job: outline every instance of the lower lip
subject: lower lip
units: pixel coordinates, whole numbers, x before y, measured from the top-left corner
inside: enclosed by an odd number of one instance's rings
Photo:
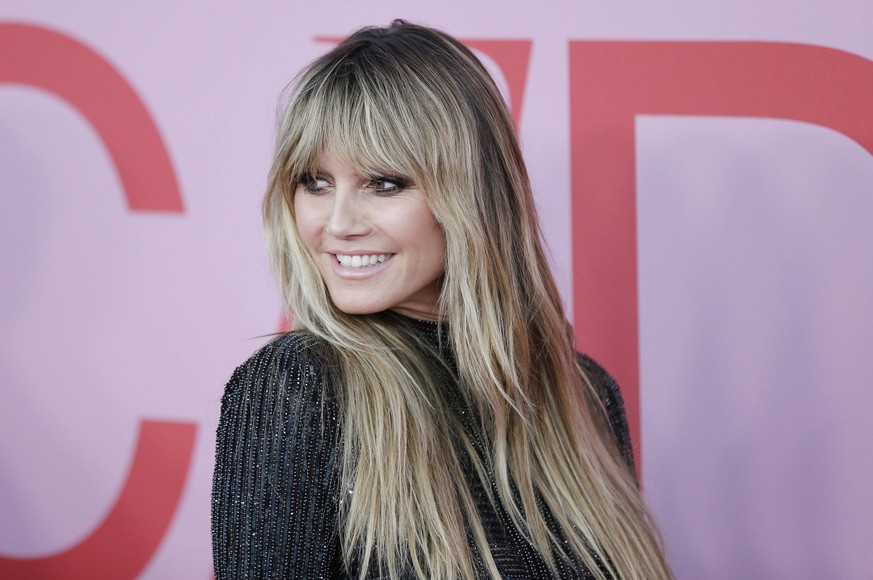
[[[394,254],[389,255],[386,260],[375,265],[356,268],[346,268],[339,263],[335,255],[329,254],[328,256],[331,261],[334,273],[340,278],[348,280],[363,280],[376,275],[384,270],[393,258]]]

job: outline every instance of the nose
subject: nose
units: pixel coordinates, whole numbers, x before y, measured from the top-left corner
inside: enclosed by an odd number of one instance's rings
[[[360,193],[357,188],[349,187],[338,187],[334,197],[334,202],[326,227],[328,233],[337,238],[346,238],[363,236],[371,232],[363,205]]]

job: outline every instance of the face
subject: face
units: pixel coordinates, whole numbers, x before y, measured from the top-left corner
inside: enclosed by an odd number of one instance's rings
[[[386,170],[384,175],[363,177],[328,151],[320,155],[317,172],[297,186],[294,196],[295,219],[301,238],[316,265],[336,307],[349,314],[365,314],[391,310],[415,318],[432,320],[437,318],[437,305],[445,258],[445,237],[417,186],[408,178]]]

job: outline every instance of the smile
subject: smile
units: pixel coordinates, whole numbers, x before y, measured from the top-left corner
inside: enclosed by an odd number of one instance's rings
[[[384,262],[394,254],[351,255],[335,254],[336,261],[345,268],[351,268],[356,269],[360,268],[371,267]]]

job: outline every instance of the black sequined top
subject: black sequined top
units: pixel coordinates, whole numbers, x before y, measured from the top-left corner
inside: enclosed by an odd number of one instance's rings
[[[308,579],[358,577],[360,570],[344,570],[340,556],[338,529],[340,451],[337,447],[339,413],[329,380],[325,382],[315,339],[300,333],[289,333],[270,342],[234,371],[222,398],[212,495],[212,545],[216,580],[257,579]],[[519,535],[502,506],[492,506],[478,477],[472,475],[468,481],[495,561],[504,579],[554,579],[540,554]],[[578,361],[600,392],[618,448],[633,471],[633,459],[621,395],[614,380],[591,359],[581,354]],[[557,557],[560,579],[591,578],[580,562],[571,565]],[[415,321],[412,326],[433,344],[437,344],[438,323]],[[473,422],[461,420],[477,448],[484,440]],[[561,537],[556,523],[543,505],[546,524]],[[475,562],[483,578],[485,569],[471,541]],[[450,405],[463,405],[461,396],[451,397]],[[442,348],[445,357],[453,358],[446,347]],[[458,390],[458,385],[446,385],[447,389]]]

